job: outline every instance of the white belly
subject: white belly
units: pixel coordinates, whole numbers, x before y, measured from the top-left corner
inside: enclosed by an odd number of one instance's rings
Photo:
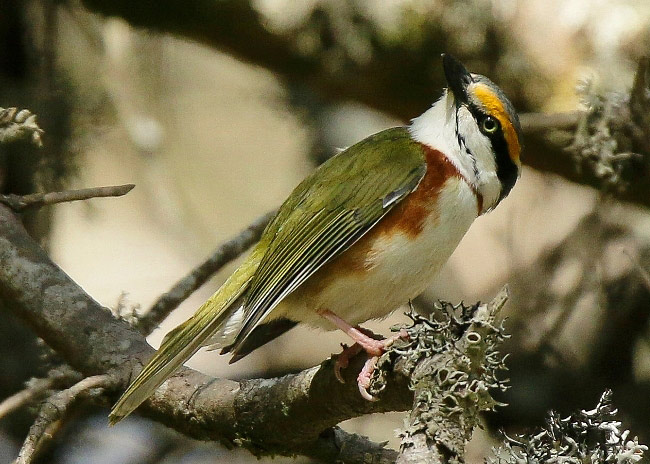
[[[455,249],[477,215],[477,198],[463,179],[453,178],[448,180],[438,197],[438,208],[426,220],[421,232],[414,237],[403,233],[396,233],[390,236],[381,236],[372,243],[372,250],[366,263],[368,271],[361,273],[351,273],[336,279],[316,295],[306,295],[298,289],[273,311],[274,315],[287,317],[321,329],[332,330],[336,328],[316,313],[317,309],[329,309],[351,324],[356,325],[371,319],[385,317],[398,307],[424,291]]]

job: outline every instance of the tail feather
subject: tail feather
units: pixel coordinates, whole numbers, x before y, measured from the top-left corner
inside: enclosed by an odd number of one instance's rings
[[[215,335],[219,335],[220,329],[230,326],[227,320],[240,309],[236,303],[238,299],[245,291],[259,263],[258,253],[254,251],[249,258],[220,288],[211,298],[202,305],[192,317],[166,335],[158,351],[131,384],[113,407],[109,416],[109,422],[112,426],[128,415],[150,396],[172,373],[203,346],[214,342]],[[221,336],[224,342],[228,341],[228,337]]]

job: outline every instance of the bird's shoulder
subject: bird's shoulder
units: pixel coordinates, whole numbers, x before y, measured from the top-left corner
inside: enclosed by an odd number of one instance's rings
[[[283,204],[278,213],[265,232],[262,240],[268,240],[274,236],[284,227],[302,217],[310,216],[323,209],[333,210],[340,207],[354,209],[368,204],[390,194],[415,179],[419,182],[426,169],[426,158],[421,144],[412,139],[407,127],[394,127],[374,134],[342,151],[321,165],[298,185]]]

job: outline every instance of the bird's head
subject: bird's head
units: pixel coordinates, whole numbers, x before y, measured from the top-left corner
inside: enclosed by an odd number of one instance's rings
[[[468,72],[462,63],[446,53],[442,58],[444,73],[449,87],[438,102],[429,110],[420,117],[413,120],[411,131],[415,139],[443,152],[450,160],[484,197],[485,210],[491,209],[507,196],[520,175],[521,129],[516,111],[501,89],[485,76]]]

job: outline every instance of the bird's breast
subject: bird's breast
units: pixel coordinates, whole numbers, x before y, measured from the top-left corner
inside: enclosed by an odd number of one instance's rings
[[[480,207],[477,195],[451,165],[428,166],[427,173],[415,192],[409,195],[354,245],[322,268],[281,303],[274,315],[282,316],[328,330],[334,328],[316,314],[318,309],[329,309],[352,324],[358,324],[370,319],[384,317],[395,309],[423,291],[450,256],[477,215]]]

